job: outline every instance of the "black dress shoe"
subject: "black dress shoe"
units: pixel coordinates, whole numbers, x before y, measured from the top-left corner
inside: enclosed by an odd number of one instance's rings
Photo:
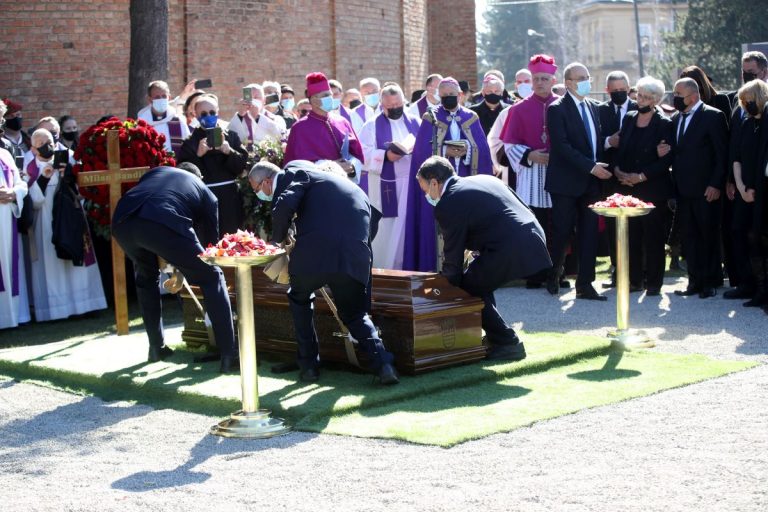
[[[603,289],[608,289],[615,288],[616,286],[616,284],[614,280],[610,280],[612,281],[602,283],[601,285]]]
[[[703,288],[699,293],[699,298],[703,299],[711,297],[714,297],[717,293],[715,288]]]
[[[319,369],[311,367],[301,371],[299,375],[299,380],[303,382],[317,382],[319,379]]]
[[[555,275],[551,275],[547,278],[546,285],[547,291],[552,295],[558,295],[560,286],[559,285],[559,278]]]
[[[646,291],[646,296],[660,296],[660,289],[658,288],[648,288]]]
[[[543,284],[541,281],[533,280],[527,280],[525,286],[526,289],[537,289],[541,288]]]
[[[768,304],[768,296],[763,292],[758,292],[752,299],[748,301],[743,304],[744,307],[762,307]]]
[[[156,362],[162,360],[164,360],[172,355],[173,355],[174,351],[166,345],[162,345],[164,346],[158,347],[150,346],[148,356],[148,362]]]
[[[733,289],[728,290],[723,293],[723,298],[728,299],[748,299],[752,298],[755,292],[753,288],[745,287],[737,287]]]
[[[240,369],[240,362],[238,356],[221,356],[220,368],[219,372],[223,374],[234,373],[239,373]]]
[[[487,352],[486,359],[491,360],[506,360],[519,361],[525,359],[527,355],[523,343],[521,342],[511,345],[490,345]]]
[[[695,295],[701,292],[698,288],[690,287],[689,287],[685,290],[675,290],[674,293],[676,295],[685,297]]]
[[[567,279],[561,278],[559,282],[559,284],[560,288],[565,289],[569,289],[571,288],[571,284]]]
[[[630,284],[630,288],[629,289],[630,293],[634,293],[643,291],[643,289],[644,289],[642,285],[634,285]]]
[[[378,374],[379,379],[382,385],[393,385],[399,383],[399,378],[397,373],[393,365],[388,363],[383,363],[379,369]]]
[[[589,288],[579,289],[577,287],[576,294],[576,298],[581,299],[599,301],[607,301],[607,297],[600,295],[596,292],[592,286],[587,287]]]

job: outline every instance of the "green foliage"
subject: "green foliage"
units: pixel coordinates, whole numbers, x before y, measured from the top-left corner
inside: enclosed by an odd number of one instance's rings
[[[527,29],[532,29],[540,33],[544,32],[544,25],[540,17],[538,4],[531,5],[489,6],[484,15],[488,31],[478,33],[479,71],[482,73],[490,69],[501,69],[508,77],[508,82],[512,84],[514,72],[527,65],[530,55],[544,51],[544,43],[548,40],[540,37],[528,37]],[[528,53],[526,56],[526,40],[528,40]]]
[[[737,89],[741,83],[740,79],[742,44],[764,41],[768,38],[768,20],[763,9],[758,8],[759,2],[744,0],[689,0],[689,8],[688,15],[676,25],[676,30],[664,36],[665,49],[660,59],[650,62],[649,72],[655,76],[659,76],[668,82],[672,81],[678,76],[681,69],[689,65],[696,65],[702,68],[712,80],[718,90]]]

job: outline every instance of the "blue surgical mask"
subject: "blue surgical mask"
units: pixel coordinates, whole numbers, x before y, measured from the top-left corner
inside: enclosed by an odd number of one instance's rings
[[[433,207],[437,205],[439,201],[439,198],[437,199],[432,198],[429,194],[430,193],[425,193],[425,197],[428,203]]]
[[[259,190],[256,194],[257,198],[265,202],[271,202],[274,194],[267,195],[261,190]]]
[[[291,98],[280,101],[284,110],[288,111],[292,111],[294,109],[295,105],[295,100]]]
[[[204,115],[206,116],[201,116],[198,120],[201,126],[206,129],[210,129],[216,127],[218,119],[218,115]]]
[[[280,103],[278,102],[275,102],[265,105],[270,108],[275,108],[275,109],[279,107]]]
[[[321,108],[326,112],[330,112],[330,111],[334,110],[334,100],[332,96],[326,96],[320,99],[321,103]]]
[[[339,98],[334,98],[333,100],[333,104],[332,108],[333,110],[337,110],[340,108],[341,104],[341,99]]]
[[[378,92],[373,94],[365,95],[364,99],[365,103],[372,108],[374,108],[378,105],[379,101],[379,96]]]
[[[165,113],[168,108],[168,100],[169,99],[165,98],[152,99],[152,109],[156,112],[161,113]]]
[[[591,91],[591,83],[588,79],[583,81],[577,82],[577,93],[578,95],[583,97],[588,95]]]

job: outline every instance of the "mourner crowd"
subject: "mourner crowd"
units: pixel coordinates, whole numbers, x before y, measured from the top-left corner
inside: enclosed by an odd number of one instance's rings
[[[379,369],[392,363],[364,312],[371,268],[443,272],[456,285],[484,299],[483,325],[490,344],[502,346],[499,357],[521,358],[516,337],[496,312],[492,291],[513,278],[525,278],[527,288],[543,288],[553,296],[571,285],[564,275],[574,273],[577,299],[606,300],[593,286],[601,233],[605,233],[614,265],[614,226],[589,210],[589,205],[613,193],[630,194],[657,206],[649,215],[630,220],[630,291],[659,296],[665,271],[667,247],[685,259],[689,286],[678,295],[712,298],[727,276],[731,288],[723,296],[764,308],[768,302],[768,269],[766,265],[766,185],[768,181],[768,129],[761,127],[768,103],[768,62],[761,52],[747,52],[741,58],[743,87],[728,94],[716,91],[704,71],[695,65],[685,68],[669,93],[661,80],[646,75],[633,85],[623,70],[610,73],[605,84],[594,84],[586,65],[574,62],[561,69],[551,56],[535,54],[509,85],[498,69],[485,74],[480,91],[473,95],[465,83],[433,73],[407,102],[400,85],[367,77],[350,89],[320,73],[310,73],[298,94],[290,85],[269,81],[246,86],[230,120],[220,119],[220,98],[189,83],[176,98],[164,81],[149,83],[146,107],[137,114],[166,138],[166,149],[203,181],[190,188],[190,204],[215,204],[214,229],[196,239],[191,250],[243,226],[242,192],[236,179],[247,174],[258,199],[271,204],[276,243],[283,242],[294,214],[298,237],[314,230],[341,233],[294,250],[290,299],[299,338],[314,339],[311,323],[298,324],[301,315],[310,315],[311,292],[325,284],[331,287],[356,338],[367,343]],[[82,314],[107,307],[96,260],[87,246],[81,259],[62,259],[61,227],[55,227],[67,204],[58,191],[77,187],[63,170],[73,162],[79,127],[74,116],[43,117],[25,131],[22,105],[9,98],[0,103],[3,131],[0,164],[0,329]],[[142,260],[145,252],[162,255],[163,249],[137,241],[151,226],[114,224],[115,235],[136,267],[138,293],[156,294],[156,265]],[[247,169],[248,147],[268,139],[283,146],[285,170],[262,163]],[[170,200],[152,195],[148,182],[165,189],[175,185],[147,177],[131,198],[137,204],[125,216],[141,210],[146,202]],[[318,188],[350,199],[346,213],[335,203],[309,199]],[[299,345],[299,362],[307,381],[318,354]],[[352,256],[360,247],[344,247],[344,229],[367,248],[359,261]],[[155,359],[164,357],[161,325],[150,337]],[[221,309],[210,318],[230,339],[232,326]],[[204,277],[191,259],[186,270],[216,289],[220,275]],[[344,221],[366,209],[366,229]],[[313,278],[293,279],[300,265],[314,268]],[[591,97],[604,89],[610,99],[600,103]],[[346,178],[315,172],[322,168],[345,174]],[[397,377],[381,372],[382,382],[393,383]],[[516,236],[510,225],[526,227]],[[464,253],[475,257],[467,268]]]

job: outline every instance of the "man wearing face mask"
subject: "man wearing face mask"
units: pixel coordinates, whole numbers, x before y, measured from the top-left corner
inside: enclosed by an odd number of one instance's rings
[[[315,72],[307,75],[305,92],[313,111],[295,123],[291,131],[287,142],[284,160],[286,164],[294,160],[307,160],[314,163],[320,160],[335,160],[353,180],[360,184],[361,171],[364,158],[362,147],[354,130],[347,120],[333,113],[335,105],[328,79],[323,73]]]
[[[61,144],[68,149],[73,151],[77,149],[79,134],[78,125],[76,120],[73,116],[67,115],[63,115],[58,121],[61,128]]]
[[[264,114],[275,122],[284,134],[287,130],[287,125],[282,108],[280,104],[280,84],[273,81],[264,81],[262,84],[265,96],[264,101]]]
[[[359,90],[362,97],[362,104],[353,110],[354,114],[358,116],[362,122],[360,127],[374,117],[380,110],[379,103],[381,86],[379,80],[373,77],[369,77],[361,80],[359,84]],[[360,132],[356,128],[356,133]],[[353,122],[353,127],[355,126]]]
[[[504,90],[504,85],[496,76],[490,75],[484,79],[482,89],[482,101],[469,108],[477,114],[484,132],[487,136],[496,120],[504,108],[510,106],[503,101],[502,93]]]
[[[610,100],[600,104],[598,108],[602,130],[601,137],[604,149],[604,159],[609,165],[609,170],[614,167],[614,156],[619,146],[619,132],[623,125],[624,118],[628,112],[637,110],[637,102],[628,98],[630,86],[627,74],[622,71],[611,71],[606,78],[606,91],[610,96]],[[615,286],[615,270],[616,266],[615,253],[615,219],[606,218],[608,240],[611,263],[614,270],[610,282],[602,284],[604,288],[610,288]],[[605,180],[603,184],[603,197],[608,197],[616,191],[617,180]]]
[[[178,156],[178,162],[190,162],[196,165],[201,172],[205,183],[218,200],[219,234],[235,233],[240,227],[243,213],[241,199],[236,180],[245,169],[247,162],[247,154],[235,132],[224,129],[219,125],[219,107],[218,98],[211,94],[204,94],[195,102],[195,113],[200,124],[184,142]],[[208,143],[209,137],[216,138],[217,128],[221,129],[221,146],[211,147]]]
[[[293,90],[289,84],[281,84],[280,89],[280,109],[285,120],[287,129],[290,129],[295,122],[296,118],[294,110],[295,106],[295,95]]]
[[[434,208],[434,217],[443,233],[444,245],[444,260],[441,272],[452,284],[485,301],[481,316],[482,327],[486,334],[484,341],[488,348],[487,359],[521,360],[526,357],[525,349],[512,328],[508,326],[496,308],[494,291],[512,280],[538,273],[551,267],[543,230],[533,214],[520,200],[517,195],[497,179],[487,176],[457,177],[451,163],[441,157],[430,157],[418,169],[417,178],[421,192]],[[477,255],[464,270],[464,256],[467,249]]]
[[[426,80],[425,85],[425,91],[422,97],[418,100],[411,104],[408,110],[410,115],[421,119],[427,110],[439,107],[440,103],[440,97],[438,91],[439,84],[443,79],[442,75],[438,74],[430,74]]]
[[[325,285],[329,286],[340,317],[362,350],[368,354],[372,372],[380,378],[381,384],[390,385],[399,383],[391,353],[386,350],[366,311],[368,304],[366,290],[371,274],[371,258],[370,237],[375,228],[371,206],[364,192],[346,178],[331,172],[323,172],[310,162],[295,159],[282,170],[270,163],[258,162],[249,173],[249,182],[262,200],[272,201],[273,243],[285,243],[292,221],[296,226],[296,238],[289,262],[290,285],[288,299],[295,327],[301,381],[313,382],[318,380],[320,362],[317,337],[313,319],[314,292]],[[315,81],[317,73],[308,76],[308,94],[314,98]],[[306,121],[297,121],[296,128]]]
[[[4,122],[2,138],[6,148],[12,155],[16,164],[17,169],[22,169],[24,162],[24,155],[29,151],[31,143],[29,135],[22,129],[23,125],[22,105],[7,98],[3,100],[7,108],[4,118]]]
[[[458,81],[451,77],[447,77],[440,82],[438,89],[441,99],[441,106],[435,110],[429,110],[424,114],[414,147],[411,165],[411,179],[415,179],[416,173],[423,162],[431,156],[439,155],[448,158],[459,176],[493,173],[493,166],[486,137],[476,113],[459,105],[460,87]],[[438,268],[437,238],[433,213],[425,198],[414,186],[409,190],[403,266],[405,270],[434,271]]]
[[[725,115],[719,110],[705,104],[701,101],[697,82],[689,77],[676,81],[674,89],[674,106],[680,113],[674,121],[672,176],[677,190],[677,213],[680,217],[685,231],[682,235],[686,258],[689,281],[686,290],[679,290],[674,293],[683,296],[698,294],[701,299],[716,296],[716,288],[722,277],[719,245],[720,195],[725,183],[728,154],[728,133]]]
[[[251,100],[241,99],[238,103],[238,109],[231,119],[228,129],[237,134],[241,141],[252,144],[257,143],[267,138],[270,138],[276,141],[280,141],[282,137],[282,132],[278,124],[265,114],[263,99],[264,99],[264,92],[262,86],[258,84],[250,84],[246,87],[251,89]]]
[[[576,283],[576,298],[603,301],[607,299],[596,292],[592,284],[594,280],[597,251],[598,217],[588,206],[601,198],[601,181],[611,179],[612,175],[603,161],[603,144],[600,136],[602,132],[598,112],[598,102],[589,98],[592,80],[586,67],[580,63],[571,63],[565,69],[564,76],[567,93],[551,103],[547,110],[546,118],[550,147],[545,189],[552,197],[552,252],[553,268],[547,279],[547,291],[554,296],[559,293],[562,269],[572,234],[576,228],[579,271]]]
[[[521,100],[531,96],[534,92],[532,81],[532,73],[526,68],[518,70],[515,76],[515,89],[514,95],[517,100]]]
[[[404,112],[404,95],[399,85],[386,85],[381,92],[382,111],[371,121],[365,124],[360,134],[360,138],[365,156],[364,172],[368,172],[368,194],[372,206],[382,212],[383,217],[379,223],[378,233],[373,242],[373,266],[377,268],[402,270],[403,261],[403,237],[405,228],[408,192],[410,184],[411,151],[419,128],[419,120]]]
[[[362,105],[362,101],[358,99],[354,103],[346,107],[343,103],[343,99],[344,95],[342,82],[334,79],[329,79],[329,84],[333,99],[332,112],[339,115],[349,122],[354,129],[355,133],[359,134],[365,121],[355,113],[355,109]]]
[[[147,99],[148,105],[138,112],[137,118],[145,121],[157,131],[165,136],[165,149],[178,154],[184,141],[190,133],[185,119],[178,114],[173,106],[169,104],[170,98],[170,90],[166,81],[158,80],[150,83],[147,89]]]

